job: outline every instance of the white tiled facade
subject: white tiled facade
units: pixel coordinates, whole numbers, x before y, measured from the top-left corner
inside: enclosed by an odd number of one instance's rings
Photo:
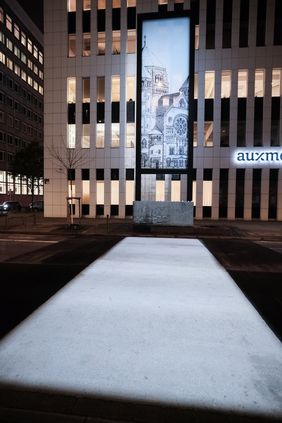
[[[273,68],[280,76],[279,94],[275,94],[281,104],[282,45],[273,45],[276,0],[266,0],[265,46],[257,46],[257,13],[259,0],[249,0],[248,38],[247,47],[239,47],[240,25],[240,0],[232,0],[231,48],[222,48],[224,0],[216,0],[214,48],[206,49],[206,21],[208,0],[199,0],[199,45],[195,52],[195,72],[198,76],[197,131],[194,137],[194,170],[193,195],[196,218],[259,219],[282,219],[282,156],[280,162],[246,167],[241,173],[236,170],[245,168],[233,163],[234,151],[263,148],[282,153],[282,108],[279,104],[278,133],[275,144],[271,144],[273,79]],[[62,165],[54,156],[54,152],[67,156],[68,99],[67,94],[68,78],[75,78],[76,83],[75,114],[76,137],[75,150],[78,154],[79,162],[75,169],[72,196],[80,197],[83,206],[83,214],[89,217],[113,215],[122,218],[130,214],[130,206],[134,197],[134,182],[131,177],[126,177],[126,169],[135,169],[135,146],[130,148],[126,142],[126,76],[136,76],[136,53],[127,54],[127,2],[131,7],[134,2],[120,1],[120,54],[112,54],[112,0],[106,0],[105,55],[99,55],[97,45],[97,1],[91,0],[91,54],[83,57],[83,0],[76,0],[76,31],[76,57],[68,57],[68,0],[44,0],[45,29],[44,102],[45,184],[44,189],[45,217],[63,217],[67,215],[66,197],[71,194],[66,170],[67,160]],[[156,176],[142,176],[143,199],[186,200],[187,181],[185,176],[181,176],[181,181],[171,181],[171,175],[166,175],[165,181],[156,180]],[[238,143],[238,71],[246,70],[248,75],[247,88],[245,142],[241,148]],[[229,135],[228,146],[221,146],[222,71],[228,71],[231,76]],[[260,146],[254,145],[255,107],[255,70],[264,70],[264,94],[258,94],[262,99],[263,120]],[[112,76],[120,76],[120,99],[119,120],[120,126],[119,147],[112,147],[111,124]],[[105,77],[105,132],[103,148],[96,148],[97,102],[97,77]],[[207,71],[214,71],[214,94],[211,99],[213,104],[213,135],[211,144],[205,142],[205,118],[205,109],[207,105],[205,89],[205,75]],[[90,78],[90,148],[81,148],[82,130],[83,78]],[[159,3],[167,3],[167,11],[173,11],[177,1],[136,0],[136,14],[158,12]],[[184,0],[183,9],[190,10],[192,1]],[[244,184],[239,187],[242,174],[244,172]]]

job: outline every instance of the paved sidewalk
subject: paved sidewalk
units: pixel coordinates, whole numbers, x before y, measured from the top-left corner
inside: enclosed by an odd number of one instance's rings
[[[0,216],[0,233],[20,233],[69,235],[67,234],[103,235],[110,234],[124,236],[169,236],[201,238],[210,237],[218,237],[239,239],[242,238],[260,241],[264,240],[269,241],[282,241],[282,221],[257,221],[195,220],[193,227],[144,226],[146,225],[134,226],[132,219],[123,219],[83,218],[79,220],[75,220],[75,227],[71,229],[65,218],[44,218],[41,213],[34,214],[28,213],[19,213],[6,216]]]
[[[131,237],[121,241],[106,254],[88,267],[6,337],[0,344],[0,422],[95,423],[103,421],[155,423],[214,422],[218,423],[249,422],[277,422],[282,420],[282,349],[281,344],[231,278],[200,241],[193,239]]]

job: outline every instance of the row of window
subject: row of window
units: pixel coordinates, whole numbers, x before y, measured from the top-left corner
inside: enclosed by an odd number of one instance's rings
[[[15,110],[16,112],[21,113],[25,116],[32,121],[37,122],[40,124],[42,123],[42,117],[32,111],[8,96],[4,96],[6,95],[0,91],[0,104],[5,104],[9,106],[10,108]]]
[[[203,169],[202,194],[202,198],[198,199],[196,193],[197,186],[196,175],[196,169],[193,170],[193,201],[196,207],[198,201],[202,208],[202,216],[208,218],[212,216],[212,207],[215,206],[213,198],[213,192],[214,188],[218,189],[219,194],[217,206],[219,218],[228,218],[229,201],[232,199],[229,195],[229,169],[220,169],[219,180],[213,182],[213,169]],[[254,169],[252,177],[251,210],[251,218],[260,218],[262,202],[261,169]],[[279,169],[269,169],[269,176],[268,219],[277,219],[278,193],[278,183]],[[245,208],[244,200],[245,194],[245,169],[236,169],[235,200],[235,218],[244,218]],[[111,169],[111,180],[106,183],[110,185],[110,195],[111,215],[119,215],[119,198],[120,186],[119,169]],[[96,182],[91,182],[96,184],[96,194],[95,198],[96,206],[96,215],[104,215],[105,195],[104,169],[96,169]],[[88,215],[90,210],[90,169],[81,169],[81,180],[80,184],[82,199],[82,214]],[[132,206],[134,199],[134,169],[126,169],[125,178],[125,201],[126,215],[132,215]],[[155,192],[147,193],[152,199],[153,194],[156,201],[164,201],[166,194],[166,186],[165,175],[145,175],[151,179],[151,189]],[[180,201],[181,197],[181,180],[180,175],[171,175],[170,186],[170,201]],[[70,169],[68,173],[69,187],[69,195],[74,197],[76,192],[75,169]]]
[[[254,5],[248,0],[223,0],[223,10],[218,9],[216,0],[206,0],[206,11],[205,22],[206,26],[205,49],[215,49],[215,43],[216,25],[218,22],[217,17],[217,13],[222,13],[222,19],[220,23],[222,26],[222,35],[221,44],[222,48],[230,48],[237,44],[240,48],[249,47],[249,34],[250,18]],[[255,46],[260,47],[266,45],[266,17],[268,12],[272,12],[272,4],[266,0],[257,0],[255,5],[256,7],[256,33]],[[274,10],[273,19],[274,17],[273,28],[273,45],[282,45],[282,4],[281,0],[275,0]],[[201,3],[200,0],[192,0],[191,4],[194,11],[196,28],[195,33],[196,49],[199,45],[199,23],[200,7]],[[239,34],[234,31],[233,35],[239,36],[235,43],[232,43],[232,27],[237,22],[233,17],[235,10],[239,7]]]
[[[43,72],[32,60],[28,58],[26,54],[22,51],[15,45],[13,43],[8,37],[5,37],[4,33],[0,31],[0,42],[6,46],[8,50],[12,53],[20,60],[36,75],[41,79],[43,80]]]
[[[10,131],[13,127],[16,131],[21,131],[22,133],[27,134],[28,137],[35,140],[42,139],[42,132],[20,120],[15,118],[11,115],[2,110],[0,110],[0,123],[7,124],[7,126],[11,128]]]
[[[0,194],[5,194],[28,195],[32,194],[30,189],[31,185],[29,181],[26,177],[20,176],[14,176],[9,172],[0,170]],[[34,186],[34,195],[43,195],[43,181],[41,177],[40,179],[36,180]],[[0,153],[0,161],[1,159],[1,151]],[[11,158],[10,160],[12,160],[12,156]]]
[[[0,131],[0,143],[4,144],[15,145],[15,146],[20,148],[24,148],[27,146],[27,142],[22,139],[12,136],[14,135],[3,133],[5,132]]]
[[[37,59],[40,64],[43,64],[43,52],[39,50],[37,46],[34,44],[30,38],[26,36],[26,35],[12,19],[7,13],[5,14],[3,9],[4,8],[0,7],[0,22],[5,25],[8,31],[12,34],[13,34],[16,39],[20,41],[23,46],[27,49],[29,53],[33,55],[35,59]]]
[[[41,111],[43,108],[43,103],[35,96],[31,94],[24,88],[7,75],[6,75],[1,72],[0,73],[0,85],[6,86],[9,90],[9,91],[14,90],[18,99],[20,95],[25,103],[27,102],[31,104],[30,105],[38,107]],[[20,106],[18,110],[22,110],[20,108]]]
[[[35,91],[39,92],[39,94],[43,95],[43,86],[42,86],[30,76],[22,69],[15,63],[4,54],[4,53],[0,52],[0,63],[3,63],[7,68],[13,72],[20,78],[33,88]]]

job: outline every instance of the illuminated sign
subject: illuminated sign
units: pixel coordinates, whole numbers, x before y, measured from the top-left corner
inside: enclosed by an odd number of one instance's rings
[[[282,148],[276,148],[270,147],[268,148],[250,148],[238,149],[234,151],[233,157],[233,161],[237,166],[240,165],[246,167],[250,166],[251,167],[257,166],[259,167],[266,166],[270,166],[278,167],[282,166]]]
[[[161,17],[163,18],[145,19],[142,22],[140,35],[141,39],[140,64],[140,76],[138,84],[141,94],[138,106],[140,110],[139,129],[139,145],[140,169],[145,170],[155,169],[164,170],[185,170],[188,166],[188,156],[189,146],[189,125],[189,66],[190,44],[190,17],[186,16]]]

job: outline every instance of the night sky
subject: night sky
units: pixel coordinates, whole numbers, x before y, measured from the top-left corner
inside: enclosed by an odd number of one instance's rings
[[[42,32],[43,30],[43,0],[18,0],[18,2],[25,10],[30,17]]]

